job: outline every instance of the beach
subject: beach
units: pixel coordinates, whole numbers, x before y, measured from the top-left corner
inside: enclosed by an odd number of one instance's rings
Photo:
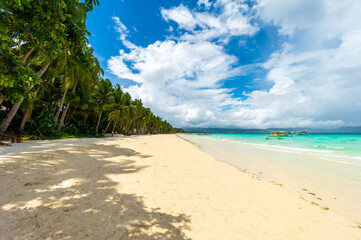
[[[361,227],[359,223],[333,210],[304,198],[298,191],[260,176],[243,171],[229,164],[219,161],[211,155],[202,151],[193,144],[175,135],[154,135],[152,136],[120,137],[99,139],[81,139],[25,142],[8,147],[0,148],[0,239],[329,239],[361,239]]]
[[[313,134],[306,136],[296,136],[280,140],[276,139],[270,140],[265,140],[265,134],[221,134],[201,135],[183,134],[179,136],[196,145],[202,150],[222,161],[254,175],[268,180],[274,183],[283,185],[296,191],[309,201],[320,206],[329,208],[357,222],[361,222],[361,167],[359,147],[361,135],[334,135],[330,134],[322,135]],[[352,143],[351,147],[344,139]]]

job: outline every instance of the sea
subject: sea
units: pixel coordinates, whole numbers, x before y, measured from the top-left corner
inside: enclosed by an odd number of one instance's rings
[[[319,134],[295,135],[291,137],[267,139],[266,134],[180,134],[179,136],[194,144],[204,151],[212,155],[217,159],[232,165],[255,176],[260,177],[278,185],[297,190],[301,197],[325,209],[331,209],[352,219],[357,222],[361,222],[361,134]]]

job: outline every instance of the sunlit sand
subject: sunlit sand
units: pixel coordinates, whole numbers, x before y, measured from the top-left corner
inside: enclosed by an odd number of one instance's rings
[[[284,186],[276,185],[262,178],[256,178],[214,158],[186,141],[174,135],[149,136],[100,139],[66,140],[21,143],[8,148],[0,149],[0,197],[0,239],[328,239],[361,239],[361,230],[358,224],[330,210],[325,210],[301,198],[297,192]]]

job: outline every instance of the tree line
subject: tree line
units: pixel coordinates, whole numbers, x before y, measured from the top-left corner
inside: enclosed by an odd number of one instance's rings
[[[149,108],[145,108],[140,100],[132,99],[129,93],[124,92],[119,85],[113,86],[109,80],[102,78],[103,71],[88,42],[89,33],[86,29],[86,14],[99,4],[98,0],[2,0],[0,4],[0,109],[0,136],[10,133],[36,135],[41,137],[55,135],[62,133],[75,134],[103,134],[110,131],[116,131],[126,134],[140,134],[173,133],[182,130],[173,128],[169,123],[154,115]]]

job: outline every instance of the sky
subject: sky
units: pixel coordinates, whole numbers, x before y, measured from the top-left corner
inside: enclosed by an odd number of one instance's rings
[[[144,105],[176,127],[262,128],[275,127],[304,127],[333,128],[345,126],[361,126],[361,0],[255,0],[251,1],[227,0],[101,0],[100,5],[88,14],[87,28],[90,33],[89,44],[94,48],[94,52],[105,72],[104,78],[110,79],[113,84],[118,84],[134,98],[141,99]]]

